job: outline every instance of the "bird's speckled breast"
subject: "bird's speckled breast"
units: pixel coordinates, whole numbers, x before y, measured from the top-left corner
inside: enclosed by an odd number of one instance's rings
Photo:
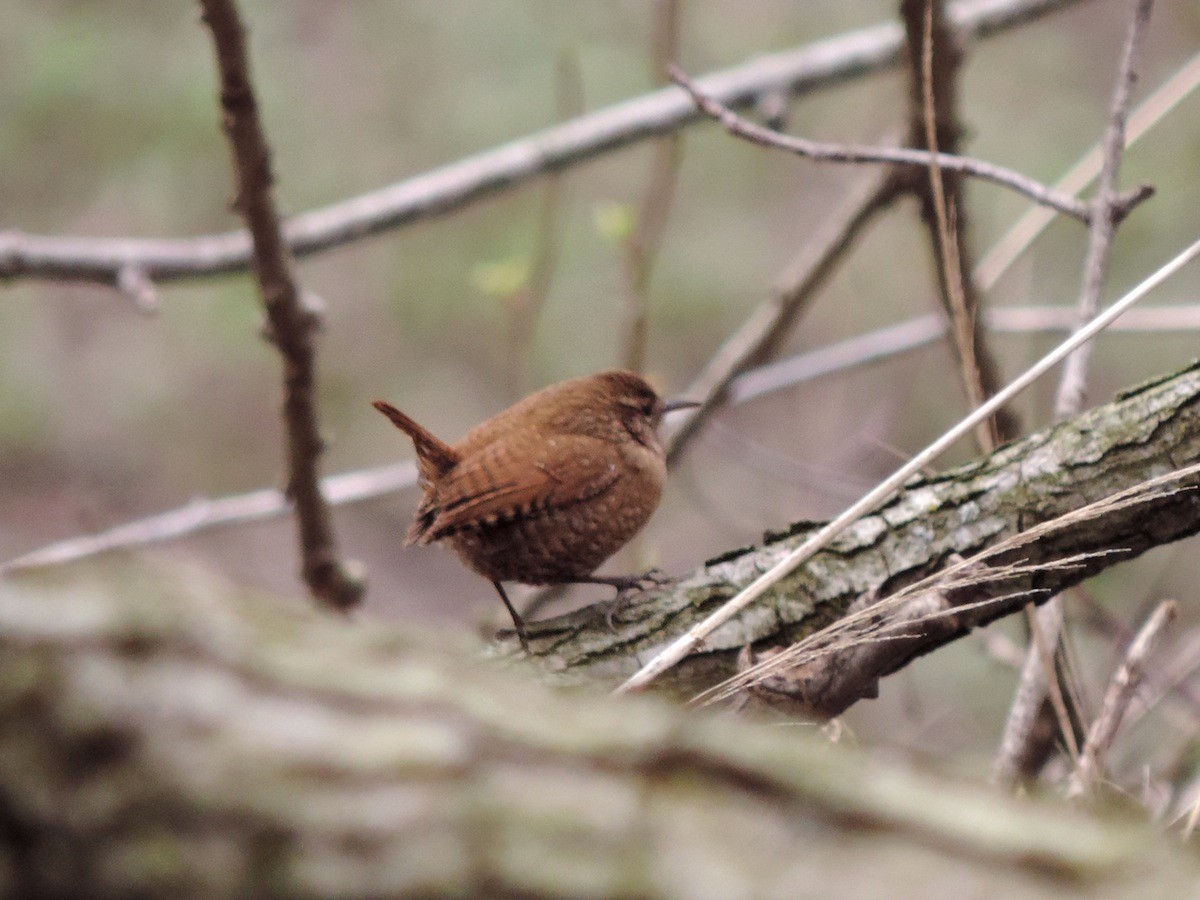
[[[615,463],[623,472],[615,482],[598,494],[567,506],[526,511],[519,517],[457,532],[445,539],[469,567],[490,580],[540,584],[562,583],[589,576],[643,527],[659,503],[666,468],[661,456],[652,449],[630,441],[615,446],[620,459]]]

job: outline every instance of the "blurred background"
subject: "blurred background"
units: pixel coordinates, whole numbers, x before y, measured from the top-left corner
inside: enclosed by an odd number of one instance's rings
[[[146,316],[112,289],[15,279],[0,291],[0,559],[177,506],[282,483],[279,357],[260,337],[261,313],[251,278],[242,274],[162,285],[159,311]],[[556,256],[543,308],[527,341],[514,339],[514,316],[539,247],[546,181],[535,181],[460,211],[300,261],[299,280],[327,304],[319,361],[321,421],[329,443],[324,473],[361,469],[411,457],[411,446],[369,404],[383,396],[449,441],[534,387],[620,362],[622,310],[630,279],[622,238],[649,179],[654,147],[646,142],[569,169],[557,183]],[[660,83],[652,52],[656,3],[538,0],[241,3],[284,212],[300,212],[362,193],[648,91]],[[18,1],[7,4],[0,48],[0,228],[55,235],[183,237],[233,229],[229,154],[218,121],[211,43],[193,3]],[[603,570],[612,573],[655,565],[676,574],[793,520],[831,517],[958,418],[965,406],[949,350],[940,344],[725,411],[686,455],[645,535]],[[685,130],[676,191],[646,294],[649,305],[647,372],[666,393],[679,393],[771,288],[864,172],[852,167],[817,165],[741,143],[707,123]],[[1051,183],[1102,135],[1131,2],[1094,0],[971,47],[960,98],[969,152]],[[912,752],[987,758],[1000,730],[1016,676],[972,638],[926,659],[885,683],[881,701],[859,705],[847,719],[857,739]],[[336,510],[340,549],[368,567],[370,590],[364,614],[469,629],[503,616],[492,589],[441,548],[401,548],[418,495],[411,490]],[[908,201],[881,218],[789,338],[789,355],[937,309],[927,240]],[[1122,184],[1153,183],[1160,192],[1119,230],[1106,297],[1113,299],[1200,234],[1200,98],[1191,96],[1125,156]],[[678,61],[699,74],[895,17],[895,3],[683,0]],[[1137,623],[1164,596],[1183,600],[1181,635],[1199,620],[1197,544],[1191,541],[1150,553],[1090,584],[1092,631],[1099,684],[1112,661],[1113,629]],[[889,140],[905,122],[905,75],[896,69],[803,97],[788,105],[786,130],[815,139],[874,143]],[[304,601],[290,519],[193,536],[140,554],[201,561],[239,582]],[[1057,221],[985,299],[990,306],[1075,304],[1087,235],[1076,221]],[[1100,403],[1121,387],[1183,365],[1197,355],[1196,333],[1103,336],[1094,357],[1091,399]],[[1200,6],[1160,2],[1149,27],[1137,100],[1175,73],[1200,47]],[[1013,193],[975,182],[967,190],[977,259],[1028,205]],[[1050,334],[994,337],[1006,380],[1059,340]],[[1055,386],[1052,377],[1017,404],[1026,431],[1048,423]],[[1156,305],[1200,301],[1195,266],[1149,298]],[[572,592],[568,604],[608,596],[601,588]],[[964,443],[946,463],[975,455]]]

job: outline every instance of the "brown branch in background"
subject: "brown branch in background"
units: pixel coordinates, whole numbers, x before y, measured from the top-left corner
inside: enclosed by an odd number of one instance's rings
[[[1090,216],[1088,250],[1084,266],[1083,282],[1077,309],[1076,328],[1081,327],[1095,317],[1106,279],[1115,229],[1123,217],[1119,199],[1119,171],[1125,145],[1125,127],[1135,82],[1138,56],[1152,9],[1153,0],[1138,0],[1127,36],[1110,105],[1109,122],[1103,142],[1103,160]],[[1055,667],[1038,652],[1042,645],[1054,653],[1059,644],[1064,614],[1062,598],[1056,596],[1037,610],[1027,609],[1031,629],[1041,633],[1038,640],[1032,643],[993,765],[992,778],[1001,784],[1012,784],[1019,778],[1033,778],[1049,755],[1048,741],[1052,741],[1058,732],[1039,725],[1038,720],[1049,716],[1047,699],[1053,679],[1046,676]],[[1086,344],[1066,359],[1055,402],[1055,416],[1060,420],[1071,417],[1083,407],[1091,345]],[[1067,732],[1066,723],[1060,723],[1060,732]]]
[[[912,174],[903,180],[919,202],[921,216],[929,235],[941,303],[949,321],[951,341],[970,408],[980,406],[1001,384],[997,365],[984,337],[978,290],[969,274],[973,267],[969,255],[968,229],[962,172],[943,172],[938,159],[939,152],[959,154],[962,128],[958,120],[957,99],[961,55],[956,36],[947,21],[942,0],[902,0],[901,9],[910,54],[910,146],[921,147],[932,152],[927,178]],[[977,445],[986,452],[1017,435],[1019,427],[1009,412],[1000,410],[976,429]]]
[[[645,371],[648,340],[649,284],[672,206],[683,149],[681,132],[675,131],[655,143],[649,178],[635,217],[633,231],[625,242],[626,298],[622,362],[626,369]],[[657,80],[663,78],[669,64],[678,57],[682,0],[658,0],[655,19],[651,68]]]
[[[663,88],[362,195],[344,200],[290,218],[283,228],[289,248],[297,257],[326,251],[375,234],[452,213],[480,199],[520,185],[533,178],[586,162],[594,157],[679,129],[700,118],[693,104],[675,90]],[[247,270],[251,263],[250,237],[243,231],[181,239],[94,238],[34,235],[6,229],[0,232],[0,279],[34,278],[77,281],[114,285],[123,266],[135,265],[155,283]],[[705,92],[735,107],[754,105],[764,93],[804,93],[894,66],[900,58],[901,40],[890,23],[882,23],[780,53],[758,56],[749,62],[707,75],[701,82]],[[987,38],[1075,4],[1082,0],[961,0],[952,7],[956,23],[972,38]]]
[[[1080,796],[1093,790],[1103,775],[1104,763],[1125,714],[1145,675],[1148,657],[1165,628],[1173,622],[1178,613],[1178,605],[1173,601],[1166,601],[1159,606],[1147,621],[1129,648],[1124,661],[1114,676],[1106,693],[1100,712],[1090,730],[1067,789],[1068,797]]]
[[[346,570],[337,556],[329,510],[321,493],[318,480],[318,459],[322,449],[314,403],[315,357],[314,336],[318,323],[315,314],[304,306],[294,278],[273,200],[269,148],[260,122],[250,76],[244,29],[233,0],[201,0],[204,21],[212,33],[220,76],[220,96],[224,130],[229,139],[238,184],[233,207],[244,218],[252,238],[254,268],[268,320],[267,335],[283,356],[285,374],[283,412],[288,444],[288,494],[294,503],[298,525],[303,577],[316,599],[336,609],[348,609],[359,603],[365,587],[361,577]]]
[[[1153,0],[1139,0],[1123,52],[1117,83],[1112,97],[1108,127],[1104,141],[1103,162],[1091,208],[1088,249],[1084,267],[1083,284],[1078,307],[1077,327],[1081,327],[1093,318],[1098,311],[1111,259],[1111,245],[1117,226],[1124,218],[1119,189],[1119,172],[1125,144],[1125,127],[1137,73],[1138,56],[1153,6]],[[1055,404],[1055,416],[1060,419],[1073,416],[1083,408],[1092,346],[1086,343],[1066,361]]]
[[[881,163],[927,169],[934,160],[946,171],[960,172],[1010,189],[1021,195],[1086,224],[1092,215],[1092,207],[1085,202],[1047,186],[1015,171],[978,159],[900,147],[876,147],[861,145],[825,143],[778,133],[748,120],[703,91],[703,86],[690,78],[678,67],[672,66],[670,72],[673,81],[686,90],[701,111],[724,127],[727,131],[752,143],[783,150],[817,162],[858,163]],[[1118,216],[1123,217],[1153,192],[1146,186],[1122,193],[1118,199]]]
[[[1022,760],[1027,766],[1041,768],[1049,758],[1055,742],[1061,737],[1062,746],[1071,761],[1078,759],[1082,736],[1078,732],[1077,723],[1083,719],[1083,711],[1078,702],[1080,695],[1079,686],[1070,680],[1074,670],[1067,666],[1066,646],[1061,642],[1061,597],[1049,598],[1047,604],[1059,605],[1058,622],[1050,626],[1034,604],[1027,604],[1023,610],[1030,637],[1028,653],[1036,662],[1040,670],[1040,682],[1043,698],[1038,717],[1041,721],[1036,728],[1036,736],[1032,736]]]
[[[1122,727],[1129,729],[1156,710],[1160,710],[1166,719],[1179,719],[1179,726],[1191,734],[1200,729],[1200,694],[1192,684],[1200,671],[1200,630],[1192,629],[1184,632],[1168,658],[1146,668],[1144,687],[1122,717]],[[1120,619],[1101,605],[1093,603],[1086,608],[1096,617],[1092,624],[1106,637],[1111,638],[1118,649],[1114,657],[1123,659],[1136,634]],[[1172,709],[1162,709],[1167,698],[1175,701]]]

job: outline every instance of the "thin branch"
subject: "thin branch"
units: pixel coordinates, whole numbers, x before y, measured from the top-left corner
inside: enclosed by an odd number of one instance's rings
[[[1130,646],[1122,665],[1114,676],[1104,699],[1101,710],[1090,730],[1067,790],[1067,797],[1078,797],[1093,790],[1103,773],[1105,760],[1127,709],[1145,675],[1147,660],[1156,642],[1164,630],[1178,615],[1178,603],[1167,601],[1159,605]]]
[[[288,495],[294,503],[297,519],[303,576],[315,598],[336,609],[350,609],[360,601],[365,587],[361,577],[349,571],[338,559],[330,514],[318,484],[318,459],[322,449],[314,402],[316,316],[303,305],[292,271],[273,200],[270,153],[259,117],[250,74],[244,28],[233,0],[201,0],[204,21],[212,33],[220,76],[220,100],[223,113],[223,127],[229,139],[238,184],[234,208],[242,215],[252,236],[255,273],[267,315],[269,337],[283,356],[285,373],[283,413],[288,443]]]
[[[1125,145],[1125,125],[1136,76],[1137,58],[1153,4],[1152,0],[1139,0],[1124,45],[1110,107],[1109,123],[1103,143],[1103,160],[1089,228],[1089,242],[1080,297],[1077,307],[1077,327],[1083,327],[1096,315],[1108,270],[1113,236],[1122,216],[1118,196],[1120,164]],[[1028,752],[1045,699],[1055,680],[1052,658],[1058,646],[1064,620],[1063,599],[1057,596],[1038,609],[1026,609],[1031,628],[1038,638],[1032,643],[993,766],[993,778],[1002,783],[1010,783],[1018,776],[1018,761],[1042,756]],[[1091,345],[1086,343],[1066,360],[1056,396],[1055,415],[1060,420],[1077,414],[1084,404]],[[1070,730],[1059,710],[1060,730],[1065,734]],[[1042,649],[1051,655],[1043,659]]]
[[[295,216],[283,228],[289,248],[297,258],[326,251],[369,236],[453,212],[481,198],[519,186],[533,178],[582,163],[598,155],[682,128],[700,118],[693,104],[676,89],[667,87],[380,189]],[[32,235],[13,230],[0,232],[0,279],[34,278],[81,281],[115,285],[122,267],[135,264],[155,283],[247,270],[251,261],[250,236],[244,231],[182,239],[95,238]],[[885,23],[754,60],[707,76],[700,83],[705,93],[735,107],[752,106],[762,94],[783,91],[800,94],[896,65],[902,46],[902,33],[891,23]],[[986,38],[1079,2],[1075,0],[962,0],[951,9],[957,25],[969,37]]]
[[[679,68],[671,67],[672,80],[685,89],[702,112],[719,123],[732,134],[759,145],[783,150],[819,162],[860,163],[879,163],[926,168],[935,161],[942,169],[963,173],[1003,186],[1086,224],[1092,217],[1092,207],[1085,202],[1044,185],[1017,172],[977,159],[908,148],[871,147],[860,145],[823,143],[778,133],[749,121],[704,91],[703,84],[692,80]],[[1147,185],[1121,194],[1117,201],[1121,216],[1126,215],[1153,192]]]
[[[955,35],[948,26],[942,0],[905,0],[901,5],[909,49],[911,79],[910,145],[922,146],[933,153],[926,178],[907,178],[910,189],[917,196],[930,241],[941,302],[950,321],[951,342],[969,407],[975,407],[985,401],[999,386],[998,366],[984,339],[978,292],[970,276],[966,211],[961,173],[942,172],[937,153],[958,154],[961,134],[957,110],[957,79],[961,58]],[[980,448],[988,452],[1017,433],[1017,424],[1004,410],[980,424],[975,437]]]
[[[280,517],[291,512],[291,503],[281,490],[267,488],[246,493],[213,499],[198,498],[179,508],[122,524],[98,533],[71,538],[47,545],[0,564],[0,575],[67,563],[119,549],[131,549],[160,543],[226,527],[248,524]],[[417,482],[417,471],[412,461],[329,476],[321,479],[321,492],[330,506],[364,501],[415,486]]]
[[[160,304],[160,299],[152,281],[148,277],[142,268],[133,264],[122,266],[118,274],[116,286],[118,290],[132,300],[136,309],[145,314],[151,314],[157,311]]]
[[[1109,123],[1104,141],[1103,161],[1096,195],[1091,204],[1088,251],[1084,267],[1083,285],[1078,306],[1078,326],[1082,326],[1093,318],[1099,308],[1111,256],[1111,244],[1117,226],[1124,214],[1119,192],[1119,172],[1125,144],[1125,126],[1133,88],[1137,78],[1137,63],[1154,0],[1139,0],[1123,51],[1117,82],[1112,98]],[[1055,416],[1061,419],[1072,416],[1082,409],[1085,399],[1088,366],[1092,347],[1086,343],[1066,361],[1055,404]]]
[[[1200,254],[1200,240],[1197,240],[1017,378],[838,516],[820,529],[718,609],[665,647],[617,689],[618,694],[640,689],[695,650],[717,628],[764,594],[774,585],[825,546],[857,519],[893,495],[906,479],[933,461],[976,425],[1035,381],[1079,346],[1099,333],[1105,326]]]
[[[1200,632],[1192,628],[1178,647],[1174,648],[1171,660],[1157,666],[1148,668],[1144,688],[1123,716],[1122,723],[1124,728],[1130,728],[1154,711],[1168,698],[1176,698],[1181,702],[1183,719],[1181,726],[1191,732],[1200,727],[1200,698],[1190,684],[1200,668]],[[1120,645],[1127,647],[1135,636],[1117,619],[1112,624],[1111,632],[1120,635]],[[1103,614],[1103,610],[1096,609],[1098,613]]]

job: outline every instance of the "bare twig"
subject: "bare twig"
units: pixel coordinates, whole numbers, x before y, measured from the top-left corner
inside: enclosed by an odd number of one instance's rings
[[[284,229],[289,249],[298,257],[325,251],[368,236],[453,212],[482,197],[518,186],[533,178],[584,162],[597,155],[684,127],[698,118],[694,105],[674,88],[664,88],[380,189],[290,218]],[[0,232],[0,278],[34,278],[81,281],[114,285],[122,267],[134,263],[155,283],[246,270],[251,263],[250,236],[243,231],[184,239],[105,239],[33,235],[12,230]],[[798,94],[897,64],[903,39],[893,24],[885,23],[773,55],[760,56],[748,63],[709,75],[700,82],[705,92],[735,107],[753,105],[762,94],[781,91]],[[967,36],[985,38],[1071,5],[1080,0],[964,0],[953,7],[955,21]]]
[[[1013,398],[1085,341],[1090,340],[1111,321],[1200,254],[1200,240],[1197,240],[1072,336],[1011,382],[1008,386],[970,414],[842,513],[823,527],[715,611],[665,647],[617,689],[618,693],[641,689],[693,651],[717,628],[765,593],[774,585],[825,546],[862,515],[876,507],[895,492],[908,477],[924,468],[982,420]]]
[[[947,24],[942,0],[905,0],[901,5],[909,49],[912,88],[910,142],[932,152],[927,178],[909,178],[907,182],[918,197],[932,247],[935,272],[942,303],[951,325],[950,336],[968,404],[973,408],[986,400],[999,385],[998,368],[985,342],[978,293],[971,278],[962,173],[943,172],[938,160],[938,152],[958,154],[961,129],[957,114],[957,76],[961,56],[955,36]],[[989,452],[1002,441],[1016,436],[1016,424],[1003,410],[978,426],[976,438],[979,448]]]
[[[1193,732],[1200,728],[1200,698],[1191,683],[1200,669],[1200,632],[1192,628],[1173,651],[1171,659],[1157,666],[1148,667],[1144,686],[1123,717],[1123,727],[1130,728],[1159,707],[1168,698],[1177,698],[1183,706],[1181,727]],[[1120,635],[1118,642],[1121,647],[1128,647],[1134,636],[1121,620],[1114,620],[1108,633]],[[1098,615],[1106,618],[1104,611],[1097,608]]]
[[[1077,327],[1082,327],[1096,315],[1108,269],[1112,239],[1121,216],[1118,198],[1118,177],[1125,144],[1125,125],[1136,75],[1137,56],[1153,4],[1151,0],[1139,0],[1124,47],[1110,109],[1109,123],[1103,143],[1103,162],[1089,226],[1089,244],[1077,314]],[[1052,661],[1063,626],[1063,600],[1057,596],[1037,610],[1027,609],[1030,626],[1035,636],[993,766],[993,779],[1009,784],[1018,776],[1019,761],[1041,757],[1028,751],[1047,691],[1057,688]],[[1056,396],[1055,413],[1060,420],[1075,414],[1083,407],[1091,345],[1085,344],[1067,359]],[[1065,735],[1071,730],[1056,701],[1061,733]],[[1048,659],[1040,656],[1043,649],[1051,655]]]
[[[1134,85],[1136,81],[1138,56],[1153,5],[1153,0],[1139,0],[1123,51],[1117,82],[1112,99],[1108,126],[1104,141],[1103,161],[1096,195],[1091,204],[1088,251],[1084,267],[1083,285],[1077,310],[1079,327],[1094,317],[1099,307],[1109,266],[1112,239],[1124,213],[1119,193],[1119,172],[1125,144],[1125,125]],[[1092,347],[1086,343],[1066,361],[1055,404],[1055,415],[1061,419],[1075,414],[1082,408],[1086,394],[1087,371]]]
[[[136,265],[131,264],[122,267],[118,273],[116,286],[118,290],[132,300],[136,309],[140,312],[147,314],[156,312],[160,304],[160,299],[152,281],[148,278],[144,270]]]
[[[296,507],[303,577],[316,598],[334,608],[345,610],[359,603],[365,586],[361,577],[350,572],[338,559],[329,511],[319,487],[317,469],[322,445],[318,432],[314,401],[316,316],[301,303],[271,193],[270,153],[259,118],[250,75],[244,29],[233,0],[201,0],[204,22],[212,32],[220,76],[220,95],[224,129],[230,141],[237,182],[235,209],[243,216],[252,237],[254,268],[268,320],[268,336],[284,357],[284,415],[288,444],[288,495]]]
[[[1115,738],[1123,717],[1145,674],[1146,661],[1162,631],[1177,617],[1178,605],[1173,601],[1166,601],[1159,606],[1145,624],[1129,648],[1123,663],[1113,678],[1106,693],[1101,710],[1090,730],[1067,789],[1068,797],[1080,796],[1093,790],[1103,772],[1105,759]]]
[[[945,170],[960,172],[1007,187],[1026,197],[1085,223],[1090,221],[1092,210],[1089,204],[1051,188],[1012,170],[977,159],[908,148],[871,147],[860,145],[823,143],[778,133],[753,123],[704,92],[702,83],[693,81],[680,69],[672,67],[671,78],[687,91],[699,109],[734,135],[760,145],[784,150],[815,161],[847,163],[880,163],[927,168],[934,160]],[[1150,188],[1142,187],[1122,194],[1118,199],[1119,215],[1125,215],[1151,194]]]
[[[291,504],[283,492],[272,487],[242,494],[212,499],[198,498],[179,508],[122,524],[98,533],[71,538],[47,545],[0,564],[0,575],[76,561],[118,549],[130,549],[164,542],[225,527],[247,524],[279,517],[291,512]],[[321,480],[321,492],[330,506],[360,502],[417,485],[416,467],[410,460],[398,464],[328,476]]]

